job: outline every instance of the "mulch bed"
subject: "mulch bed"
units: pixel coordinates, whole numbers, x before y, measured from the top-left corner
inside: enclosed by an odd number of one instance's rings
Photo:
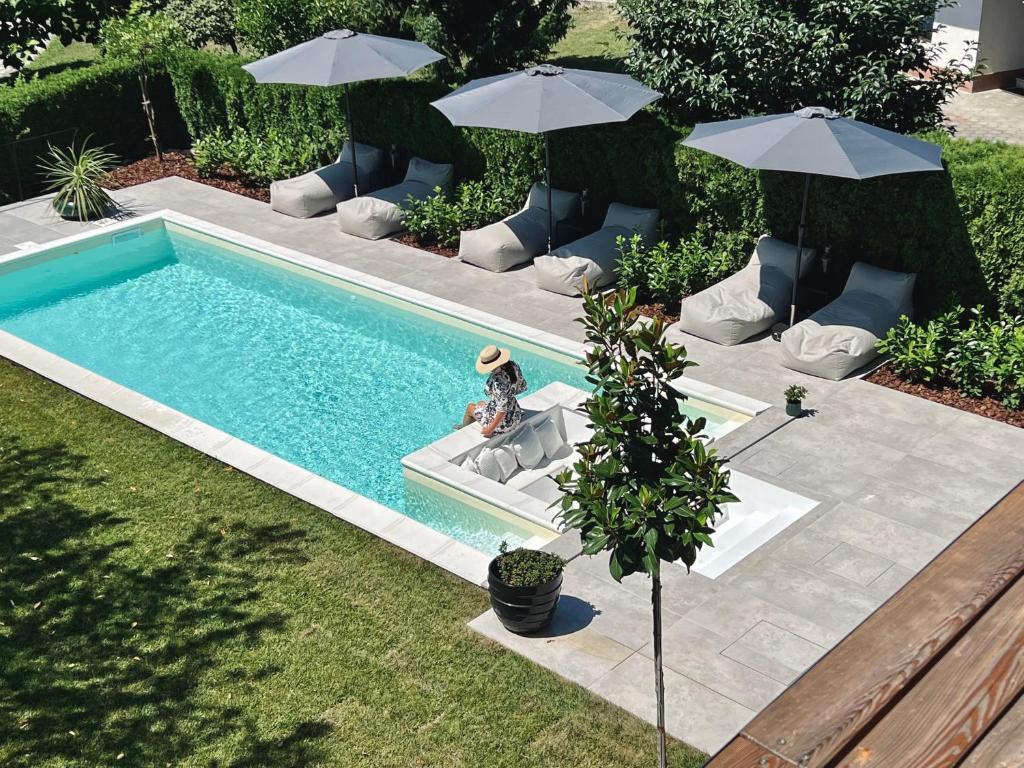
[[[1024,428],[1024,411],[1016,411],[1008,409],[997,400],[990,397],[976,398],[966,397],[953,388],[943,387],[932,387],[905,381],[898,376],[886,365],[866,377],[867,381],[955,408],[1015,426]]]
[[[679,315],[671,312],[667,310],[665,305],[660,303],[642,304],[637,303],[637,309],[642,315],[653,318],[661,318],[666,325],[674,323],[679,320]]]
[[[233,173],[224,170],[207,179],[199,175],[191,158],[185,151],[165,151],[163,160],[159,161],[152,156],[120,166],[111,172],[106,186],[111,189],[119,189],[172,176],[176,176],[245,196],[263,202],[270,202],[270,197],[268,188],[252,186],[242,181]]]
[[[446,247],[435,245],[425,245],[420,242],[417,237],[407,232],[396,235],[391,239],[405,245],[427,251],[448,258],[455,258],[458,254],[458,248]]]

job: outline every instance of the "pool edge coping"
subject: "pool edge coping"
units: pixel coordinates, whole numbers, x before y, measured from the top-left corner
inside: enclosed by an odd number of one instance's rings
[[[424,310],[444,315],[452,320],[472,325],[581,361],[586,357],[586,344],[511,320],[327,260],[167,208],[121,220],[104,222],[91,231],[82,232],[0,255],[0,266],[90,239],[129,230],[157,221],[168,221],[199,233],[224,240],[236,246],[262,252],[270,256],[351,284],[367,291],[412,304]],[[689,377],[672,384],[681,393],[752,418],[770,408],[771,404]]]
[[[352,524],[477,586],[485,582],[490,557],[401,513],[161,403],[0,329],[0,354],[7,359],[132,420]]]

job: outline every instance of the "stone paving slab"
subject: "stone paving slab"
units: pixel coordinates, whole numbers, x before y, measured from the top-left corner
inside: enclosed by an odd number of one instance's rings
[[[983,139],[1005,141],[1009,143],[1024,144],[1024,95],[1013,91],[995,89],[973,93],[965,91],[957,94],[944,106],[943,111],[946,124],[952,127],[957,137],[969,139]]]
[[[771,408],[717,443],[736,469],[819,501],[819,506],[714,580],[672,565],[664,573],[669,731],[675,736],[712,752],[739,730],[778,686],[784,686],[900,588],[924,563],[1024,477],[1024,431],[855,379],[832,383],[790,371],[779,365],[778,346],[767,337],[726,348],[671,329],[672,339],[683,343],[700,366],[687,373],[692,379],[781,406],[783,389],[794,382],[808,387],[809,416],[793,422],[780,407]],[[580,340],[579,301],[536,289],[531,267],[497,275],[389,241],[369,242],[339,233],[331,216],[301,221],[272,213],[267,205],[182,179],[166,179],[115,193],[137,213],[169,208],[323,259],[571,339]],[[649,648],[649,581],[637,574],[618,585],[607,572],[607,557],[581,558],[578,535],[570,532],[547,546],[572,559],[566,571],[563,602],[550,631],[534,638],[507,634],[489,611],[471,623],[476,630],[643,717],[653,720],[654,706]],[[402,527],[404,523],[364,500],[322,499],[335,505],[333,513],[434,558],[469,564],[468,554]],[[18,227],[19,237],[45,242],[83,229],[55,218],[43,200],[0,208],[0,252]],[[274,482],[287,470],[269,458],[246,471]],[[245,464],[253,459],[228,440],[211,448]],[[691,654],[707,660],[706,669],[689,664]]]

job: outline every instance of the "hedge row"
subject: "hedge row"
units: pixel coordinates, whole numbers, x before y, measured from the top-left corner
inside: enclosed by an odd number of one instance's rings
[[[809,244],[831,246],[834,280],[840,284],[854,259],[919,272],[919,305],[928,315],[959,302],[1021,309],[1024,295],[1024,148],[988,142],[968,142],[933,133],[925,138],[943,144],[949,173],[886,177],[863,182],[815,178],[809,212]],[[792,175],[754,172],[679,145],[690,129],[670,124],[649,112],[624,123],[554,132],[551,140],[554,185],[566,189],[587,189],[590,218],[598,220],[611,200],[661,208],[668,235],[687,235],[698,228],[755,234],[766,230],[791,241],[795,236],[802,180]],[[154,77],[154,100],[165,143],[178,144],[178,110],[192,139],[219,129],[261,135],[322,136],[345,125],[342,89],[257,85],[241,68],[239,58],[204,52],[186,52],[167,64],[174,94],[166,77]],[[455,165],[461,179],[484,178],[518,199],[541,173],[542,145],[539,137],[500,131],[455,129],[428,103],[448,91],[435,81],[414,79],[360,84],[351,88],[357,140]],[[36,136],[56,128],[75,127],[128,158],[147,152],[145,123],[138,105],[138,87],[131,64],[105,62],[0,90],[0,144],[19,136]],[[0,191],[13,188],[6,157],[0,150]]]
[[[997,305],[1004,289],[1024,268],[1024,148],[985,142],[967,142],[932,133],[924,138],[943,144],[949,173],[894,176],[862,182],[815,178],[809,212],[809,244],[831,246],[834,279],[840,283],[853,260],[919,272],[919,303],[927,314],[959,302]],[[678,144],[690,131],[644,112],[627,123],[560,131],[551,136],[553,185],[569,189],[588,189],[589,210],[596,219],[611,200],[661,208],[671,234],[689,233],[702,222],[716,228],[749,233],[767,231],[794,240],[803,179],[786,174],[753,172]],[[462,178],[492,177],[524,189],[541,174],[541,144],[539,138],[509,132],[455,129],[428,103],[447,92],[439,83],[413,80],[362,84],[352,89],[356,139],[380,146],[392,146],[438,161],[454,162]],[[256,85],[240,68],[238,59],[199,52],[181,57],[170,67],[179,105],[192,137],[200,137],[218,127],[261,133],[272,126],[289,131],[322,131],[345,121],[342,90]]]
[[[554,186],[586,190],[596,216],[614,198],[664,208],[666,217],[680,228],[690,229],[695,221],[719,211],[725,225],[737,226],[759,207],[757,176],[706,154],[682,151],[675,145],[687,132],[668,125],[646,113],[624,124],[557,132],[550,136]],[[411,80],[355,84],[350,90],[356,140],[384,147],[392,146],[437,162],[454,162],[460,178],[496,177],[521,187],[523,196],[532,181],[541,177],[543,145],[539,137],[505,131],[456,129],[429,102],[446,94],[449,88],[433,80]],[[341,88],[307,88],[279,85],[258,85],[240,67],[240,58],[192,51],[177,58],[170,68],[181,112],[193,139],[204,136],[218,128],[265,134],[272,128],[286,132],[324,132],[345,123],[344,96]]]
[[[102,61],[87,67],[74,69],[10,85],[0,85],[0,201],[17,197],[19,173],[24,197],[39,192],[40,182],[36,169],[39,157],[46,152],[48,142],[68,145],[77,131],[78,142],[92,134],[94,143],[109,145],[111,150],[122,157],[134,159],[145,155],[152,148],[148,143],[148,129],[140,105],[140,94],[136,70],[132,64],[113,61]],[[178,112],[169,78],[165,75],[156,75],[151,80],[151,94],[161,135],[166,144],[181,146],[187,139]],[[12,148],[8,145],[16,140],[22,140]],[[58,130],[58,135],[46,136]]]

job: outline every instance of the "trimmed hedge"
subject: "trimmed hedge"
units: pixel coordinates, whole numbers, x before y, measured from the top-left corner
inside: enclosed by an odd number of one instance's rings
[[[931,133],[925,138],[943,144],[949,174],[914,174],[859,182],[815,177],[809,213],[809,245],[831,245],[833,279],[839,288],[852,262],[861,259],[880,266],[919,272],[918,306],[926,316],[959,303],[1009,307],[1020,298],[1024,270],[1024,148],[989,142],[969,142]],[[609,201],[661,208],[667,236],[688,235],[700,227],[752,236],[764,231],[795,241],[802,180],[794,175],[752,172],[716,157],[679,146],[689,131],[645,112],[624,123],[554,132],[550,141],[555,187],[588,190],[588,217],[598,223]],[[446,86],[431,80],[416,79],[359,84],[351,89],[357,140],[442,162],[454,162],[461,179],[480,179],[518,200],[542,171],[542,143],[539,137],[500,131],[455,129],[428,103],[448,92]],[[345,130],[343,89],[258,85],[241,69],[239,57],[192,51],[178,55],[168,65],[180,113],[193,139],[221,129],[230,133],[243,128],[251,135],[290,134],[322,138]],[[145,132],[131,67],[107,63],[0,92],[0,138],[27,124],[31,133],[73,123],[126,156],[145,151]],[[172,113],[157,77],[157,115],[165,129]]]
[[[689,131],[668,125],[652,114],[644,113],[625,123],[555,132],[550,136],[553,186],[588,190],[589,210],[595,220],[602,218],[606,205],[615,199],[662,208],[666,219],[681,231],[690,231],[698,222],[712,219],[722,227],[757,230],[765,225],[760,215],[760,193],[757,175],[710,155],[685,150],[677,144]],[[350,89],[356,140],[383,147],[396,146],[402,153],[419,155],[436,162],[453,162],[461,179],[488,178],[491,183],[504,183],[518,197],[524,198],[531,182],[542,177],[543,144],[541,137],[504,131],[454,128],[430,103],[450,90],[436,81],[415,79],[354,84]],[[242,58],[199,52],[186,52],[169,64],[181,112],[192,137],[200,138],[220,128],[260,134],[276,130],[321,133],[345,125],[344,97],[342,88],[309,88],[279,85],[257,85],[241,67]]]
[[[71,133],[63,134],[47,139],[45,134],[66,129],[76,129],[79,142],[91,134],[93,146],[106,145],[120,157],[133,159],[145,156],[151,149],[146,121],[140,106],[141,99],[135,65],[118,61],[101,61],[90,66],[66,71],[6,86],[0,86],[0,146],[21,139],[40,138],[16,145],[16,160],[7,146],[0,147],[0,199],[14,199],[17,191],[16,170],[20,171],[24,197],[38,192],[42,185],[36,169],[39,158],[46,153],[48,139],[57,144],[70,144]],[[181,145],[187,138],[175,104],[174,92],[166,74],[150,77],[150,88],[160,134],[165,145]]]

